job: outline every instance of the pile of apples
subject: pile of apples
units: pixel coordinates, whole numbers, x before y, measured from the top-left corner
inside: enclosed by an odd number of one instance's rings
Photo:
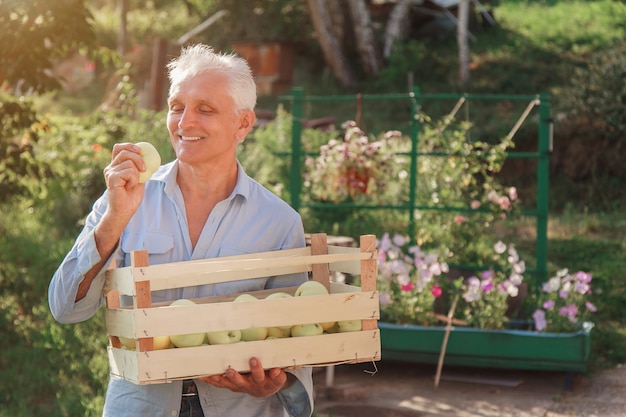
[[[325,332],[329,333],[361,331],[361,320],[347,320],[344,321],[302,324],[284,326],[242,329],[198,333],[190,334],[153,337],[154,350],[200,346],[207,343],[210,345],[229,344],[240,342],[282,338],[320,335]],[[328,295],[328,291],[324,285],[317,281],[306,281],[297,288],[294,297],[324,295]],[[250,294],[244,293],[235,298],[232,302],[243,302],[258,301],[258,298]],[[124,349],[134,350],[136,345],[134,339],[119,337]],[[269,295],[264,299],[291,298],[291,294],[284,292],[276,292]],[[196,304],[190,299],[180,299],[173,302],[170,307]]]

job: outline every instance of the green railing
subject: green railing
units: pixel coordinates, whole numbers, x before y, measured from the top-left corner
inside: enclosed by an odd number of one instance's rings
[[[449,115],[454,115],[464,103],[472,101],[492,101],[529,102],[527,106],[511,130],[508,135],[512,138],[535,106],[538,107],[537,127],[538,137],[536,150],[528,152],[508,151],[508,158],[537,160],[535,208],[522,210],[522,214],[536,218],[535,267],[528,271],[534,273],[538,283],[547,280],[547,270],[549,174],[549,165],[552,148],[552,125],[550,96],[546,93],[535,95],[440,94],[421,93],[417,88],[409,93],[395,94],[363,94],[358,96],[359,103],[370,101],[376,102],[385,101],[406,101],[410,106],[409,134],[411,141],[409,191],[408,203],[396,205],[341,204],[342,208],[374,209],[381,210],[388,209],[407,211],[409,230],[409,236],[414,236],[416,224],[415,214],[416,210],[440,210],[466,212],[474,210],[463,207],[443,207],[423,206],[417,204],[417,178],[419,159],[423,154],[419,152],[420,119],[419,112],[424,102],[431,100],[456,100],[457,104]],[[302,190],[302,166],[305,156],[301,139],[303,127],[304,111],[306,103],[324,103],[355,102],[355,95],[321,96],[305,96],[302,88],[293,88],[291,95],[280,97],[280,101],[290,107],[293,118],[291,148],[290,192],[291,200],[290,204],[297,210],[315,205],[303,205],[301,200]]]

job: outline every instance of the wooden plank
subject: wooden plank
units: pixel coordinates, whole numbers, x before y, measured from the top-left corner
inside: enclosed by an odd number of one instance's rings
[[[137,337],[135,332],[136,328],[134,317],[135,317],[136,311],[132,309],[112,308],[108,308],[105,312],[105,323],[108,334],[117,336],[121,336],[133,339]]]
[[[121,377],[138,385],[141,382],[139,378],[139,366],[137,356],[137,352],[124,349],[120,349],[109,346],[107,349],[109,358],[109,365],[111,374]]]
[[[134,295],[135,288],[134,285],[133,275],[134,267],[123,267],[121,268],[107,270],[105,283],[103,289],[103,293],[106,295],[109,291],[115,290],[124,295]]]
[[[311,271],[311,264],[366,259],[372,254],[364,253],[342,254],[307,256],[299,256],[269,259],[242,259],[235,261],[212,260],[206,262],[199,268],[199,264],[191,266],[185,262],[154,265],[147,268],[139,268],[134,275],[136,282],[150,280],[152,291],[167,289],[210,284],[220,282],[231,282],[243,279],[265,277],[300,272]]]
[[[369,258],[361,260],[361,287],[363,292],[375,292],[376,302],[378,302],[378,293],[376,293],[376,286],[378,267],[376,243],[376,239],[374,235],[365,235],[360,237],[360,249],[362,253],[366,253],[371,255]],[[372,319],[370,320],[362,320],[362,326],[363,330],[372,330],[377,328],[377,320]]]
[[[265,368],[279,367],[288,369],[309,366],[327,366],[331,364],[368,362],[380,359],[380,334],[378,330],[330,334],[316,336],[266,340],[225,345],[205,345],[197,347],[180,349],[181,348],[139,353],[134,353],[140,373],[137,378],[140,384],[165,382],[180,379],[220,374],[230,367],[244,373],[249,371],[249,359],[254,356],[258,356]],[[130,375],[124,365],[111,366],[119,374]],[[114,360],[126,360],[127,355],[112,355]],[[115,351],[120,349],[109,348]]]
[[[332,262],[329,265],[331,271],[334,271],[353,275],[357,276],[361,274],[360,261],[358,260],[350,260],[346,261]],[[328,246],[328,254],[351,254],[360,253],[359,248],[338,246]]]
[[[378,298],[371,293],[348,293],[275,299],[233,303],[234,302],[200,304],[173,308],[165,307],[142,309],[135,316],[137,333],[152,337],[166,335],[263,327],[271,327],[310,323],[317,323],[344,320],[379,319],[379,307]]]
[[[143,309],[152,307],[151,290],[151,281],[135,281],[135,295],[133,298],[133,306],[137,309]],[[135,268],[149,267],[149,259],[148,252],[144,250],[140,251],[135,251],[131,252],[131,265]],[[149,351],[153,350],[153,337],[142,337],[143,333],[137,333],[137,349],[141,352]]]
[[[317,263],[312,265],[312,279],[323,284],[330,293],[329,264],[327,263]],[[311,234],[311,253],[313,256],[322,255],[328,255],[327,237],[325,233]]]

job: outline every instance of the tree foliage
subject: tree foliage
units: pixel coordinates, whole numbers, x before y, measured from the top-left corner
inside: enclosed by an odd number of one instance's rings
[[[59,89],[60,85],[59,81],[51,75],[50,71],[58,60],[85,47],[95,47],[95,37],[91,22],[92,17],[83,0],[0,0],[0,80],[4,79],[12,86],[24,91],[32,90],[37,93]]]

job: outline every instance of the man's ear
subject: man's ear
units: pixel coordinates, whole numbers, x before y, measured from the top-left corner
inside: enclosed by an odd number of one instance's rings
[[[247,110],[242,112],[239,116],[239,121],[240,125],[239,127],[238,138],[237,138],[239,142],[243,142],[248,134],[255,124],[256,118],[255,112],[251,110]]]

